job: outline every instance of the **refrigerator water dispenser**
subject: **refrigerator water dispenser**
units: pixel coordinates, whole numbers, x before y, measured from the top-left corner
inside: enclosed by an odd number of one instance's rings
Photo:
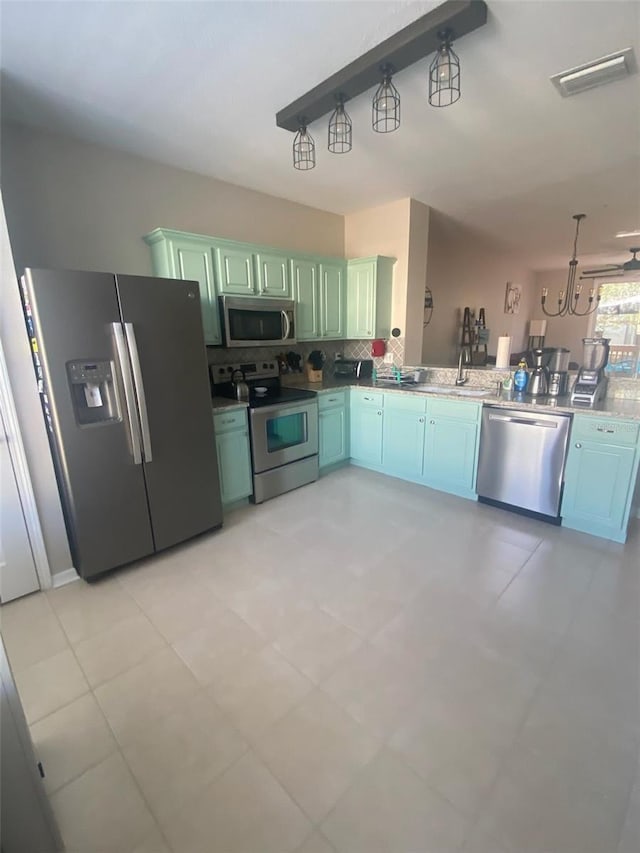
[[[76,420],[80,427],[112,422],[119,422],[121,418],[113,377],[113,367],[111,361],[82,361],[67,362],[67,370]]]

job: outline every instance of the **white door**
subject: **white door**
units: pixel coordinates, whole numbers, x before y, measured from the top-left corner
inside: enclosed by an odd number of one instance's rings
[[[40,589],[37,572],[29,538],[9,448],[9,439],[5,422],[0,413],[1,428],[0,433],[0,600],[4,603]]]

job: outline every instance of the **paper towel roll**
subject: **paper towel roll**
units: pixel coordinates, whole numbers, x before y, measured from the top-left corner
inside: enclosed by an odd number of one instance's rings
[[[510,355],[512,338],[509,336],[500,336],[498,340],[496,360],[496,368],[501,369],[508,368],[510,363]]]

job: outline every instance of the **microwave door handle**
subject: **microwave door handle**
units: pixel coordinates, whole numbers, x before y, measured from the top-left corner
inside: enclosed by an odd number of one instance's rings
[[[362,362],[360,361],[358,361],[356,369],[356,378],[360,379],[360,374]]]
[[[120,322],[113,322],[111,326],[114,338],[118,369],[124,392],[126,417],[128,423],[131,448],[134,464],[138,465],[142,464],[142,457],[139,426],[136,413],[135,394],[122,326]]]
[[[142,440],[142,445],[144,456],[144,461],[148,463],[153,461],[149,424],[144,386],[134,327],[132,323],[125,323],[125,332],[130,355],[133,375],[140,417]]]
[[[290,321],[287,313],[285,310],[281,310],[281,314],[284,322],[283,327],[284,331],[283,332],[283,341],[288,340],[290,332]]]

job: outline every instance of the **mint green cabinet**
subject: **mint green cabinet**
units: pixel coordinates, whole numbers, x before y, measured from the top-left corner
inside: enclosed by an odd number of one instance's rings
[[[391,323],[391,309],[394,259],[381,256],[371,258],[351,260],[347,265],[347,304],[346,337],[350,339],[362,339],[389,338]]]
[[[151,249],[154,275],[170,278],[197,281],[199,286],[205,344],[210,345],[218,345],[222,343],[221,328],[214,281],[214,268],[215,264],[214,251],[207,239],[175,232],[156,229],[144,238]]]
[[[250,496],[253,492],[251,466],[250,448],[246,409],[242,408],[226,413],[221,413],[214,416],[214,424],[222,502],[226,505],[242,500]]]
[[[257,291],[259,295],[283,298],[291,298],[291,289],[289,263],[289,258],[284,255],[263,251],[259,251],[255,256],[257,275]]]
[[[347,460],[349,455],[348,450],[348,412],[346,400],[347,391],[339,391],[319,395],[318,400],[319,416],[319,464],[320,470]]]
[[[354,462],[366,466],[380,469],[382,465],[383,433],[383,395],[375,392],[364,392],[352,390],[350,396],[350,437],[351,457]]]
[[[405,479],[418,480],[422,477],[424,451],[426,402],[424,398],[386,394],[384,401],[383,434],[383,445],[382,462],[385,473]]]
[[[317,264],[313,261],[293,259],[291,263],[291,276],[293,291],[293,297],[296,304],[296,337],[298,341],[315,340],[320,337],[319,289]]]
[[[427,401],[427,416],[424,451],[424,465],[423,482],[431,487],[471,499],[476,499],[475,491],[481,405],[460,401],[451,401],[432,398]]]
[[[640,455],[639,443],[640,423],[617,420],[602,420],[594,416],[575,415],[570,436],[569,447],[565,469],[565,483],[561,511],[563,526],[622,542],[626,541],[627,528]]]
[[[296,303],[297,330],[296,335],[298,341],[343,339],[345,332],[345,303],[346,263],[325,261],[320,262],[303,259],[291,259],[291,276],[293,291],[293,297]]]
[[[243,248],[223,243],[215,243],[215,249],[217,268],[217,278],[218,290],[220,294],[253,296],[257,289],[254,275],[253,254],[249,247]]]

